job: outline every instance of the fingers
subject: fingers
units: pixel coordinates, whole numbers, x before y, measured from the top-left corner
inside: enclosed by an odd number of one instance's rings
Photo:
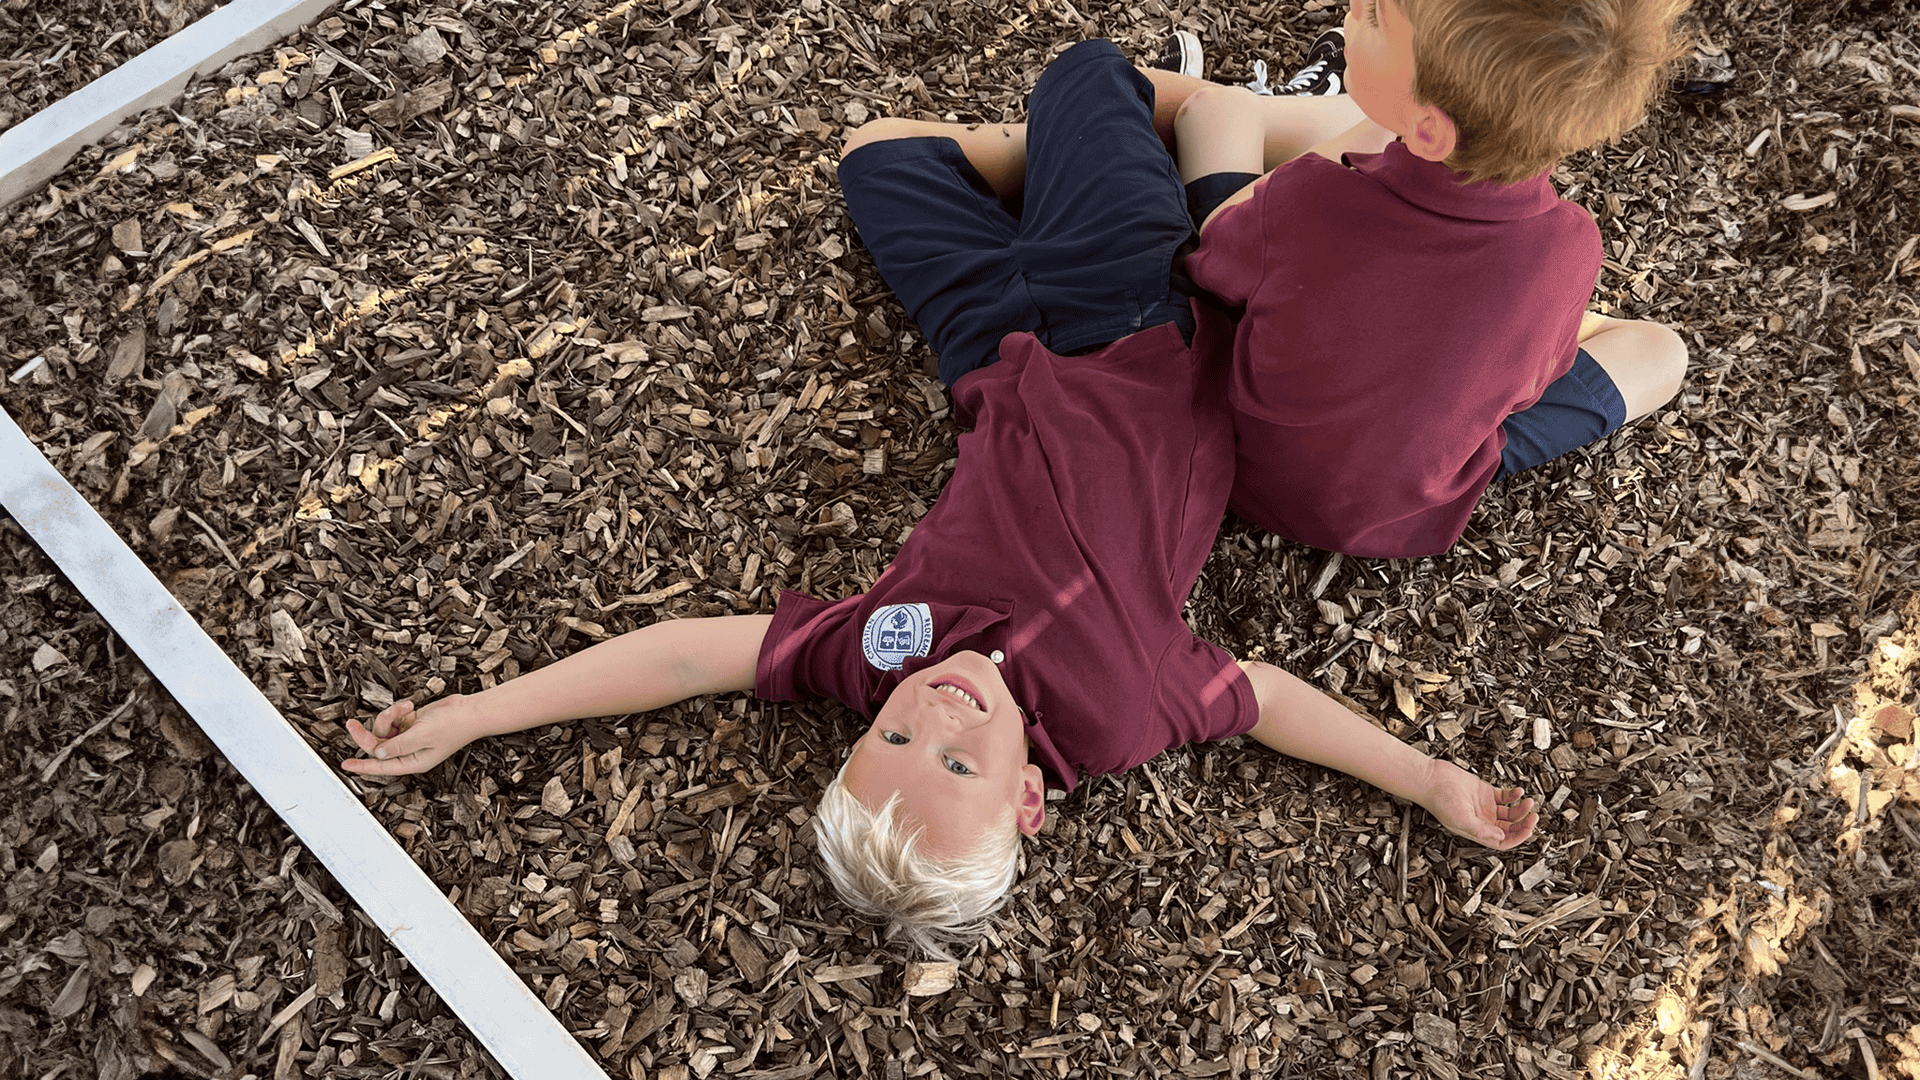
[[[1488,842],[1488,846],[1500,850],[1507,850],[1519,845],[1531,837],[1538,823],[1538,817],[1536,813],[1529,812],[1518,819],[1503,821],[1497,839]]]
[[[349,719],[345,726],[348,733],[360,750],[369,757],[377,759],[387,759],[403,756],[418,748],[402,743],[411,743],[406,737],[413,729],[409,729],[385,736],[378,734],[384,713],[375,719],[375,728],[371,730],[357,720]]]
[[[420,772],[431,766],[419,752],[381,759],[373,758],[351,758],[341,761],[341,767],[346,771],[363,775],[385,776],[406,775]]]
[[[373,775],[399,775],[425,771],[447,755],[426,742],[431,736],[412,728],[389,739],[379,739],[356,721],[347,722],[348,731],[365,756],[343,760],[342,768],[352,772]]]
[[[391,704],[374,718],[373,732],[381,738],[388,738],[395,734],[395,724],[401,721],[410,719],[415,710],[411,700],[401,700]]]
[[[1512,803],[1499,805],[1495,809],[1496,818],[1504,822],[1515,822],[1530,816],[1538,816],[1534,814],[1535,806],[1533,800],[1529,798]]]
[[[1534,832],[1538,822],[1538,815],[1530,813],[1523,819],[1508,826],[1506,837],[1506,846],[1511,847],[1522,843],[1531,837]]]
[[[356,719],[349,719],[345,726],[349,735],[357,746],[364,752],[371,753],[379,743],[380,737],[370,730]]]
[[[430,747],[421,744],[430,736],[416,723],[419,718],[409,700],[394,703],[374,717],[371,727],[353,718],[345,723],[346,731],[364,756],[344,760],[341,767],[347,771],[369,775],[399,775],[423,771],[436,762]]]

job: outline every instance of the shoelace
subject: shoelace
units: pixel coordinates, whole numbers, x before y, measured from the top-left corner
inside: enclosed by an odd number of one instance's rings
[[[1311,64],[1302,69],[1283,89],[1290,92],[1295,90],[1308,88],[1318,81],[1328,68],[1329,60],[1323,59]]]
[[[1271,96],[1289,94],[1310,87],[1319,81],[1331,61],[1323,58],[1305,67],[1277,92],[1267,82],[1267,66],[1265,60],[1255,59],[1252,65],[1255,77],[1244,85],[1256,94]]]
[[[1267,82],[1267,66],[1264,60],[1256,59],[1253,63],[1254,78],[1244,85],[1256,94],[1272,96],[1273,92]]]

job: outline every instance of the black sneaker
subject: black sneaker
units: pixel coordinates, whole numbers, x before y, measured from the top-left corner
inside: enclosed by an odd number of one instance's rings
[[[1672,93],[1687,97],[1701,97],[1717,95],[1731,87],[1736,80],[1736,74],[1731,57],[1718,48],[1697,47],[1670,82]]]
[[[1266,64],[1258,59],[1254,63],[1254,79],[1245,85],[1258,94],[1277,96],[1334,96],[1345,92],[1344,75],[1346,64],[1344,53],[1344,29],[1336,27],[1323,32],[1311,43],[1303,67],[1283,86],[1274,89],[1266,83]]]
[[[1196,78],[1201,77],[1204,61],[1202,46],[1197,36],[1187,30],[1175,30],[1167,39],[1159,55],[1149,66],[1153,68]]]

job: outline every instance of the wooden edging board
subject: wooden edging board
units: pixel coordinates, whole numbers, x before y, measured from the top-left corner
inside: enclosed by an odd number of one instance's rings
[[[301,29],[338,0],[234,0],[0,135],[0,208],[32,193],[62,170],[73,155],[137,113],[175,99],[194,75],[210,73],[237,57],[263,49]]]
[[[26,437],[6,411],[0,408],[0,502],[136,654],[262,798],[282,819],[500,1063],[516,1080],[606,1080],[606,1074],[402,849],[389,833],[98,514]]]

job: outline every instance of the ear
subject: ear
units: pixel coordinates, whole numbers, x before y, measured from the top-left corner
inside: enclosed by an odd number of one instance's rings
[[[1452,118],[1441,109],[1430,105],[1418,105],[1413,129],[1403,137],[1408,148],[1416,157],[1440,163],[1452,154],[1459,141],[1458,130]]]
[[[1027,836],[1037,835],[1046,820],[1044,775],[1038,765],[1028,764],[1022,767],[1022,785],[1016,810],[1016,821],[1021,832]]]

